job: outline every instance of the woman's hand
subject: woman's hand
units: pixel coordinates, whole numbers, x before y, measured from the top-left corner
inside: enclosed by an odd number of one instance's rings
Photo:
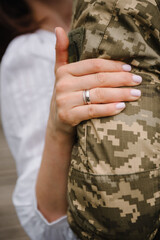
[[[51,222],[65,215],[67,210],[67,182],[72,148],[74,141],[74,126],[83,121],[91,118],[108,116],[117,114],[123,110],[125,106],[123,102],[137,100],[140,96],[140,91],[130,88],[118,88],[122,86],[136,86],[141,82],[141,78],[130,73],[130,67],[121,62],[98,59],[92,59],[70,64],[67,63],[68,57],[68,39],[63,29],[57,27],[57,40],[56,51],[57,55],[56,60],[56,79],[53,97],[51,103],[50,110],[50,114],[47,127],[45,143],[41,166],[38,175],[36,187],[36,192],[38,208],[48,221]],[[83,101],[83,90],[89,89],[90,93],[91,105],[85,105]]]
[[[140,97],[141,93],[140,91],[132,88],[119,88],[121,87],[128,86],[132,87],[141,83],[142,79],[141,77],[130,73],[131,67],[122,62],[100,59],[91,59],[69,64],[67,64],[68,56],[68,39],[62,28],[56,28],[57,41],[56,50],[57,54],[56,69],[56,75],[55,90],[51,106],[51,112],[54,112],[54,118],[52,118],[54,127],[61,131],[70,133],[73,129],[73,127],[80,123],[81,121],[99,117],[104,117],[119,114],[125,107],[125,101],[135,101]],[[89,90],[91,103],[90,105],[85,105],[83,98],[83,90]]]

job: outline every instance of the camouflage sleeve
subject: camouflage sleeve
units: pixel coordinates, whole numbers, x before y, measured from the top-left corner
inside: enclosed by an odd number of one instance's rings
[[[142,96],[139,101],[127,103],[127,107],[123,112],[116,116],[89,120],[81,123],[77,128],[77,141],[74,146],[73,150],[68,182],[68,200],[69,204],[68,215],[68,220],[72,228],[81,239],[104,240],[153,240],[160,226],[160,12],[159,8],[160,4],[160,0],[76,0],[74,17],[73,22],[73,29],[69,35],[70,39],[69,58],[70,62],[88,58],[100,58],[122,60],[132,65],[132,72],[143,76],[143,82],[139,87],[142,92]]]

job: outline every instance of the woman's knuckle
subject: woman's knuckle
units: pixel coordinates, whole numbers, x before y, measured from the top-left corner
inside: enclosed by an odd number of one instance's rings
[[[102,100],[103,100],[104,97],[103,90],[102,88],[96,88],[95,91],[95,95],[97,99]]]
[[[58,78],[62,76],[63,71],[64,72],[63,68],[64,69],[62,65],[61,67],[57,68],[56,73],[56,75]]]
[[[66,79],[61,79],[58,83],[57,81],[56,88],[56,92],[58,93],[66,91],[67,88],[68,90],[68,86],[69,84]]]
[[[123,80],[125,85],[129,85],[131,81],[131,74],[129,73],[122,73]]]
[[[102,65],[100,59],[92,59],[91,62],[92,60],[92,64],[93,68],[96,72],[100,72],[102,67]]]
[[[64,112],[59,110],[58,113],[58,117],[62,122],[65,118],[65,116]]]
[[[66,100],[64,97],[60,96],[56,96],[56,105],[60,108],[65,106]]]
[[[93,105],[88,105],[88,114],[89,118],[94,118],[95,116],[95,109]]]
[[[56,85],[56,93],[57,93],[61,92],[62,88],[63,88],[62,83],[60,80]]]
[[[71,116],[71,114],[69,110],[65,111],[60,111],[60,116],[59,116],[61,121],[64,123],[68,124],[72,127],[74,127],[79,124],[78,123],[76,120],[76,119],[73,118],[73,116]]]
[[[74,120],[72,120],[71,125],[73,127],[77,126],[79,123],[78,121]]]
[[[67,121],[67,112],[66,112],[63,110],[64,111],[60,110],[58,112],[58,117],[60,120],[61,121],[64,123],[68,122]]]
[[[114,70],[115,68],[115,71],[120,72],[122,72],[122,62],[120,61],[112,60],[111,63],[113,67]]]
[[[96,73],[96,78],[99,85],[100,83],[100,87],[102,85],[104,85],[105,81],[104,74],[102,73]]]
[[[56,71],[56,77],[58,80],[67,75],[68,73],[69,75],[68,71],[69,73],[68,68],[68,66],[66,65],[62,66],[60,66]]]
[[[130,100],[128,98],[130,97],[130,93],[129,95],[130,90],[125,88],[121,88],[123,89],[120,89],[119,95],[121,100]]]

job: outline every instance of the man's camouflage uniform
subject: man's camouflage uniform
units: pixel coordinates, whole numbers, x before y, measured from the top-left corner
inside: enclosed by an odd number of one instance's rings
[[[143,83],[138,87],[142,92],[142,98],[138,101],[127,103],[126,109],[118,115],[111,117],[100,118],[82,122],[77,128],[77,142],[73,149],[71,164],[68,183],[68,199],[69,203],[68,220],[73,230],[80,239],[101,240],[153,240],[160,225],[160,8],[160,0],[75,0],[75,12],[73,20],[73,30],[70,34],[69,62],[90,58],[100,58],[120,60],[132,65],[132,72],[143,76]]]

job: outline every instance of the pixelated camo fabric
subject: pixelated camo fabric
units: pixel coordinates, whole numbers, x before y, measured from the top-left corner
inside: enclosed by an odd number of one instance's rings
[[[73,29],[69,35],[70,40],[69,57],[70,62],[77,61],[88,58],[99,58],[121,60],[132,65],[132,72],[143,76],[143,83],[138,87],[142,92],[142,96],[140,100],[133,102],[128,102],[125,110],[117,116],[94,119],[82,122],[77,128],[77,141],[74,146],[72,156],[68,182],[68,220],[72,229],[81,240],[151,240],[155,239],[157,232],[160,227],[160,8],[160,0],[140,0],[78,0],[74,2],[75,8],[73,23]]]

